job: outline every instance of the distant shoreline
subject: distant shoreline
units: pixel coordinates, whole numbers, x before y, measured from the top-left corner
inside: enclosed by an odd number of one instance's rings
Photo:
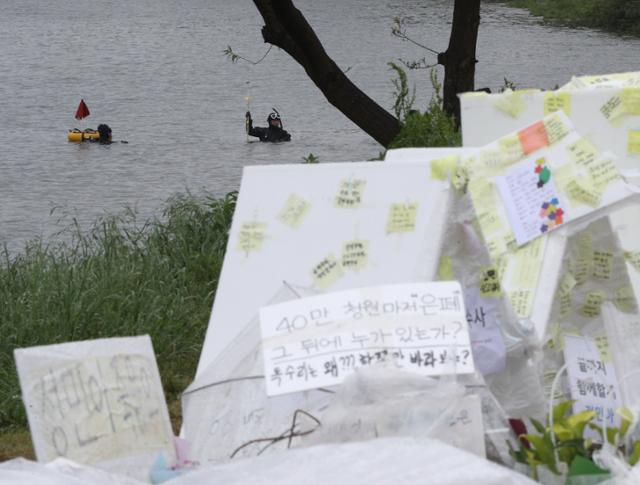
[[[628,36],[640,37],[640,4],[635,2],[628,2],[624,0],[497,0],[509,6],[527,9],[532,15],[543,17],[545,22],[562,25],[569,27],[582,27],[601,30],[611,33]]]

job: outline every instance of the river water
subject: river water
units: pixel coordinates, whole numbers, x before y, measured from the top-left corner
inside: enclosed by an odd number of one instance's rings
[[[223,194],[238,187],[243,165],[299,162],[311,152],[323,162],[363,160],[376,157],[382,149],[325,100],[304,72],[287,54],[275,48],[257,66],[240,61],[233,65],[221,52],[228,46],[249,59],[257,60],[268,50],[259,33],[263,22],[250,0],[4,0],[0,22],[0,138],[0,242],[17,252],[29,238],[49,237],[74,218],[84,227],[101,215],[133,206],[143,219],[157,214],[163,203],[175,192]],[[476,87],[500,88],[505,77],[522,87],[550,88],[568,81],[572,75],[640,70],[640,41],[602,33],[545,26],[524,11],[491,3],[482,5]],[[426,57],[435,63],[434,56],[390,35],[393,17],[409,16],[411,36],[439,52],[447,48],[453,2],[441,0],[322,0],[298,0],[297,4],[315,29],[328,52],[357,85],[388,110],[393,106],[393,88],[387,61]],[[247,143],[244,129],[245,97],[249,96],[256,126],[264,125],[272,106],[278,109],[294,141],[286,144]],[[67,143],[66,134],[68,128],[94,128],[100,123],[110,124],[115,140],[129,141],[105,146]],[[409,74],[418,89],[417,107],[424,108],[432,92],[426,71]],[[92,116],[80,122],[73,118],[80,97],[88,104]]]

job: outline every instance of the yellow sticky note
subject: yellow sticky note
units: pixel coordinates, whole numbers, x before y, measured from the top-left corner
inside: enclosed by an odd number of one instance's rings
[[[567,184],[565,188],[567,197],[568,197],[573,206],[586,205],[593,207],[597,207],[600,203],[601,193],[596,188],[591,181],[585,178],[581,179],[574,179]]]
[[[512,92],[511,90],[507,90],[502,94],[500,95],[494,106],[504,113],[514,118],[518,118],[525,110],[526,106],[522,98],[522,93],[518,92]]]
[[[430,161],[431,175],[432,179],[442,180],[446,180],[455,172],[459,157],[456,155],[449,156]]]
[[[482,233],[484,237],[488,237],[493,234],[504,231],[505,227],[500,218],[496,212],[488,211],[483,211],[477,214],[477,220],[480,226]]]
[[[483,237],[485,241],[485,246],[487,249],[492,260],[499,258],[502,254],[508,251],[509,249],[505,240],[503,233],[498,233],[494,235],[487,236],[483,234]]]
[[[546,117],[544,120],[544,124],[547,134],[548,141],[550,145],[554,144],[563,138],[571,131],[570,129],[557,114]]]
[[[535,295],[535,291],[528,289],[521,289],[509,292],[508,296],[512,307],[516,315],[520,318],[528,318],[532,312],[534,299]]]
[[[637,309],[637,304],[635,296],[633,289],[629,286],[622,286],[624,287],[617,288],[614,293],[614,303],[618,309],[624,312],[629,313],[636,313]]]
[[[613,253],[605,251],[594,251],[593,254],[592,275],[595,279],[604,280],[611,280],[612,271]]]
[[[495,297],[500,296],[502,292],[501,290],[499,274],[497,269],[493,266],[489,266],[481,269],[479,288],[481,296],[486,297]]]
[[[640,155],[640,129],[632,129],[628,130],[627,139],[627,153],[633,155]]]
[[[326,290],[337,280],[345,274],[340,263],[333,254],[330,254],[312,268],[312,276],[316,287],[322,290]]]
[[[585,283],[589,276],[592,262],[592,258],[577,258],[576,260],[572,260],[569,265],[572,273],[574,276],[577,286]]]
[[[452,176],[451,182],[454,188],[459,191],[462,191],[467,184],[469,179],[468,173],[466,168],[461,166],[457,166]]]
[[[415,224],[418,206],[419,204],[411,202],[412,203],[397,203],[391,204],[388,216],[386,228],[387,233],[393,233],[412,232],[415,228]]]
[[[342,265],[344,269],[358,270],[364,268],[368,263],[369,245],[368,241],[362,240],[355,240],[344,243],[342,254]]]
[[[560,292],[557,297],[559,306],[559,317],[562,318],[566,317],[570,313],[572,305],[572,297],[571,293],[564,293]]]
[[[358,208],[361,204],[363,195],[363,191],[366,184],[365,180],[344,179],[340,183],[339,189],[334,201],[334,206],[341,208]]]
[[[627,87],[622,90],[621,96],[623,108],[624,113],[628,115],[640,115],[640,88],[636,87]]]
[[[571,116],[572,99],[570,92],[562,91],[555,92],[546,92],[544,95],[544,115],[546,116],[554,112],[561,110],[568,116]]]
[[[561,192],[565,193],[568,191],[567,187],[576,177],[575,169],[573,164],[568,163],[559,167],[553,171],[554,182],[556,186]]]
[[[263,223],[255,221],[250,221],[242,224],[238,234],[238,239],[236,247],[237,250],[244,252],[248,254],[252,251],[259,251],[262,247],[264,241],[266,237],[266,223]]]
[[[598,350],[599,354],[601,360],[606,363],[611,362],[612,358],[609,346],[608,339],[606,335],[594,337],[594,341]]]
[[[439,280],[448,281],[455,280],[452,261],[451,256],[444,255],[440,257],[437,275]]]
[[[559,314],[560,318],[563,318],[569,314],[571,309],[572,301],[571,293],[577,282],[571,273],[566,272],[563,275],[558,285],[557,297],[559,305]]]
[[[579,258],[590,258],[592,254],[593,250],[593,242],[591,233],[587,231],[583,231],[578,235],[577,240],[577,250]]]
[[[571,160],[579,166],[587,168],[598,159],[599,152],[596,147],[584,138],[580,138],[580,139],[566,147]]]
[[[614,120],[624,114],[622,98],[618,95],[615,95],[606,102],[600,109],[600,111],[606,119],[610,121]]]
[[[597,191],[602,192],[608,187],[608,185],[620,179],[620,175],[617,168],[611,159],[598,159],[596,162],[589,166],[588,172],[593,184]]]
[[[601,306],[605,299],[607,295],[602,291],[592,291],[587,293],[586,300],[584,304],[580,310],[580,314],[586,317],[595,317],[600,315],[601,310]]]
[[[511,256],[512,276],[512,280],[513,284],[509,286],[521,289],[528,289],[535,290],[538,285],[538,281],[543,255],[543,238],[537,238],[519,249]]]
[[[577,284],[576,280],[571,273],[565,272],[562,276],[559,283],[558,288],[559,293],[570,293]]]
[[[296,194],[291,194],[285,203],[278,215],[278,219],[285,224],[295,229],[299,227],[301,223],[308,211],[310,206],[309,202]]]
[[[524,155],[520,141],[519,137],[515,134],[513,135],[504,137],[499,139],[498,143],[500,148],[502,158],[505,164],[510,164],[515,162],[521,159]]]

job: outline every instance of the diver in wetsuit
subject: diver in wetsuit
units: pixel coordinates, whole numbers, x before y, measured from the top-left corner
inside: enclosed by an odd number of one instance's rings
[[[98,143],[103,144],[112,144],[112,130],[108,125],[104,124],[100,124],[97,128],[99,134],[99,138]]]
[[[249,111],[246,112],[246,126],[247,134],[253,136],[257,137],[264,142],[274,142],[291,141],[291,135],[282,128],[282,122],[279,114],[274,107],[274,112],[270,113],[268,117],[268,128],[260,127],[253,127],[251,115]]]

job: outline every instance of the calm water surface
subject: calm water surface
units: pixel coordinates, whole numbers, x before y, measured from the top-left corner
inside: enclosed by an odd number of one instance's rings
[[[382,149],[324,99],[305,73],[287,54],[274,48],[261,64],[231,63],[221,54],[228,44],[245,57],[257,60],[267,51],[259,32],[263,22],[251,0],[192,0],[4,0],[0,20],[0,218],[0,241],[16,252],[30,237],[49,237],[73,217],[85,226],[101,214],[117,212],[127,206],[137,208],[142,218],[154,216],[170,194],[187,191],[220,195],[238,187],[243,165],[298,162],[311,152],[325,162],[363,160],[375,157]],[[569,30],[545,26],[524,11],[489,3],[483,6],[478,49],[477,87],[499,88],[505,76],[520,87],[550,87],[567,82],[572,75],[640,70],[640,41],[584,30]],[[411,35],[438,51],[447,49],[452,1],[301,0],[296,3],[316,30],[331,56],[363,90],[389,110],[393,100],[389,61],[433,56],[391,36],[390,30],[394,16],[411,16]],[[250,96],[255,125],[262,125],[272,106],[278,109],[294,140],[287,144],[247,143],[244,131],[245,96]],[[70,127],[94,128],[100,123],[109,123],[116,139],[130,142],[108,146],[68,144],[65,133]],[[418,88],[418,106],[424,108],[431,94],[426,72],[411,74]],[[72,117],[80,98],[84,98],[93,114],[80,123]]]

